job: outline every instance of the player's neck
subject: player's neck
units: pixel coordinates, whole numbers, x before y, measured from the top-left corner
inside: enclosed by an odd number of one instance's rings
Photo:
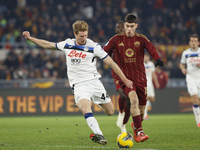
[[[198,50],[198,46],[197,48],[193,48],[191,47],[192,52],[193,51],[197,51]]]

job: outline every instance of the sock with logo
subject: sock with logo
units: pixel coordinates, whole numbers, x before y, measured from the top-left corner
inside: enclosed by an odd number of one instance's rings
[[[96,119],[94,118],[93,113],[86,113],[84,116],[88,125],[93,132],[93,133],[103,135],[101,130],[100,129],[99,125]]]

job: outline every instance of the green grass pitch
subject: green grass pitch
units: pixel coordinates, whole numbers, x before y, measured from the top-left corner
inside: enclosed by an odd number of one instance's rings
[[[0,150],[77,150],[96,150],[101,149],[112,150],[119,149],[116,143],[116,139],[120,131],[116,124],[117,115],[112,116],[100,115],[94,115],[99,123],[100,127],[103,132],[105,137],[108,141],[108,144],[105,146],[92,142],[89,137],[90,133],[92,132],[89,128],[83,116],[52,116],[30,117],[0,117]],[[141,150],[200,150],[200,128],[197,127],[193,114],[162,114],[158,115],[152,114],[149,120],[143,120],[143,128],[145,132],[150,138],[146,141],[142,143],[134,143],[134,146],[130,149]],[[133,134],[130,124],[131,122],[131,118],[127,125],[127,129],[129,133]]]

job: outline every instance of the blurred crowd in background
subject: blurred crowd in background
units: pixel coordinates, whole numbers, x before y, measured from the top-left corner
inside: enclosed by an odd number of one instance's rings
[[[35,78],[50,78],[54,79],[61,78],[67,78],[65,61],[65,57],[62,52],[58,52],[43,50],[30,43],[26,46],[27,42],[22,36],[22,32],[26,30],[30,32],[32,36],[54,42],[64,41],[67,38],[74,38],[72,27],[73,22],[77,20],[77,19],[84,20],[89,23],[89,38],[99,43],[103,46],[115,33],[115,25],[118,20],[123,20],[127,13],[134,13],[139,19],[137,32],[146,35],[149,40],[156,46],[157,50],[164,61],[165,65],[162,69],[166,71],[170,78],[184,78],[179,68],[181,51],[176,48],[182,46],[182,50],[187,47],[190,35],[195,33],[200,35],[200,15],[199,11],[200,5],[200,0],[116,0],[15,0],[1,0],[0,9],[0,51],[6,51],[6,55],[0,59],[0,79],[4,79],[8,80],[12,79]],[[104,78],[112,78],[109,67],[98,60],[98,69]]]

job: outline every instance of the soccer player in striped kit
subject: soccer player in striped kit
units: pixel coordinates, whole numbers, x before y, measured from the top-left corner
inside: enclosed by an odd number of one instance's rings
[[[132,125],[134,133],[134,138],[136,142],[141,142],[146,140],[150,137],[144,133],[142,126],[142,120],[147,99],[147,84],[145,71],[144,64],[144,53],[146,48],[147,50],[156,62],[156,66],[158,65],[163,66],[163,62],[156,51],[156,49],[150,41],[143,35],[135,32],[138,25],[136,16],[132,14],[128,14],[125,18],[124,29],[125,27],[125,34],[120,35],[116,35],[109,40],[103,48],[106,52],[110,53],[112,50],[113,55],[117,55],[119,59],[115,61],[121,68],[123,72],[127,78],[133,81],[133,89],[128,88],[121,80],[120,85],[123,90],[130,99],[130,113],[132,117],[133,121]],[[124,125],[121,127],[124,127],[125,123]]]
[[[196,34],[190,36],[190,40],[189,42],[190,48],[184,51],[183,51],[180,64],[180,68],[183,74],[186,75],[186,80],[188,92],[190,95],[192,99],[193,107],[193,111],[197,125],[200,129],[200,107],[199,109],[200,101],[200,48],[198,47],[199,43],[199,36]]]

